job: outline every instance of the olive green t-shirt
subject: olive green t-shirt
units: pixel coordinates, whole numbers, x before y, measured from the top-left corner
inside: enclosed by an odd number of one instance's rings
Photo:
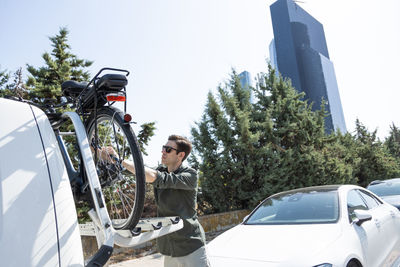
[[[204,231],[198,220],[196,208],[198,180],[197,171],[189,167],[185,167],[181,166],[173,172],[168,172],[167,168],[160,166],[157,170],[157,179],[153,182],[155,198],[157,206],[157,214],[159,217],[178,216],[183,220],[184,227],[177,231],[161,237],[157,239],[157,245],[158,249],[161,254],[176,257],[186,256],[201,247],[205,245],[205,236]]]

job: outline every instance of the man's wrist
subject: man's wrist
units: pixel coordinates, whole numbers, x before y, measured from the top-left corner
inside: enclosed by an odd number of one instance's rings
[[[134,174],[135,174],[135,168],[133,162],[129,161],[124,159],[121,163],[124,168],[125,168]]]

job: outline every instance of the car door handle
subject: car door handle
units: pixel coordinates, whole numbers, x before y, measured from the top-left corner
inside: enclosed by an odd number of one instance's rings
[[[395,214],[394,211],[391,210],[390,213],[391,217],[394,218],[395,218]]]
[[[377,219],[374,220],[374,221],[378,229],[379,228],[381,227],[380,221]]]

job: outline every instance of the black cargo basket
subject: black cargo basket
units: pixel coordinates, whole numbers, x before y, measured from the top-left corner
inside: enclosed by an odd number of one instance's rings
[[[103,76],[96,82],[96,86],[98,90],[104,90],[119,91],[121,90],[127,85],[128,81],[125,75],[117,74],[107,74]]]
[[[106,98],[106,94],[115,92],[119,92],[123,90],[127,84],[128,81],[125,75],[115,74],[106,74],[96,81],[94,86],[85,92],[82,96],[82,109],[89,110],[94,109],[94,101],[97,94],[97,107],[104,106],[107,102]]]

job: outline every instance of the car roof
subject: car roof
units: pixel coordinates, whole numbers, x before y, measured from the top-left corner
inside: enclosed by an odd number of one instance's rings
[[[271,195],[267,198],[288,194],[302,193],[306,192],[317,191],[323,192],[321,191],[337,191],[340,195],[341,193],[339,192],[346,192],[352,189],[356,189],[369,190],[367,189],[357,185],[351,184],[335,184],[333,185],[325,185],[315,186],[300,188],[284,191],[279,192]]]
[[[301,188],[284,191],[275,194],[271,196],[274,196],[284,194],[291,194],[307,192],[314,191],[336,191],[340,188],[345,186],[347,185],[321,185],[319,186],[314,186]]]
[[[400,183],[400,178],[391,178],[393,179],[379,180],[375,180],[371,182],[368,186],[369,186],[385,183]]]

